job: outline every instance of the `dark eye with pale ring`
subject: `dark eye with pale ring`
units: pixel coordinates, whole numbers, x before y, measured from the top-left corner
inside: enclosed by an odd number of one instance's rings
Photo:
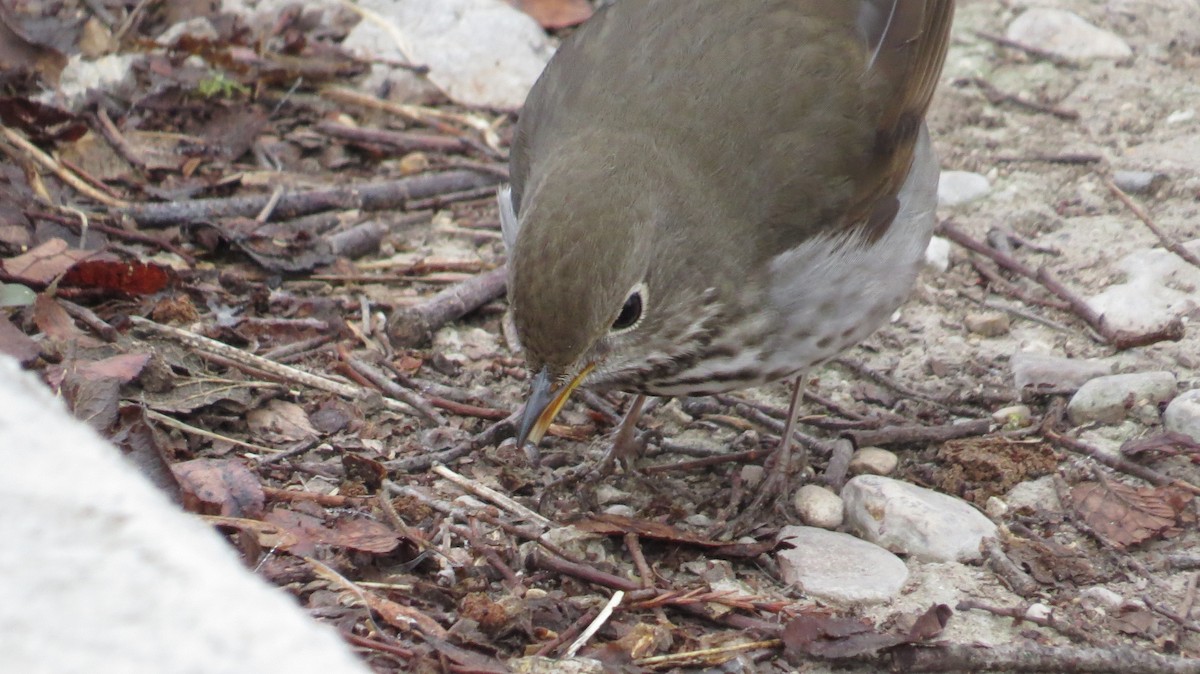
[[[628,296],[618,316],[612,324],[612,330],[617,331],[630,329],[637,324],[641,317],[643,309],[643,300],[640,292],[635,291]]]

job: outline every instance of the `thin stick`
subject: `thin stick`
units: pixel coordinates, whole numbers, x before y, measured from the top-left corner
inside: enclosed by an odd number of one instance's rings
[[[518,503],[509,497],[493,489],[458,474],[441,464],[436,464],[431,468],[434,472],[471,493],[495,504],[503,510],[525,520],[546,528],[551,528],[555,526],[554,522]]]
[[[608,602],[595,619],[571,645],[563,656],[568,659],[573,658],[578,652],[595,634],[607,621],[611,616],[616,607],[623,599],[626,594],[622,591],[618,590],[613,595]]]
[[[125,208],[130,206],[130,202],[109,196],[102,191],[94,188],[84,180],[67,169],[39,148],[15,131],[5,126],[0,126],[0,134],[13,145],[20,149],[37,162],[60,178],[64,182],[83,195],[101,204],[114,208]]]
[[[1106,187],[1158,238],[1163,247],[1177,255],[1193,266],[1200,267],[1200,257],[1165,233],[1153,220],[1146,211],[1137,203],[1109,177],[1105,176],[1102,179]]]

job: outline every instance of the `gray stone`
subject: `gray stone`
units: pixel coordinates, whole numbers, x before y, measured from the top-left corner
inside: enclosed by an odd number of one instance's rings
[[[779,532],[780,543],[790,543],[794,548],[780,549],[776,554],[781,574],[785,583],[796,586],[807,594],[825,601],[847,604],[870,604],[889,601],[898,595],[908,577],[908,571],[904,562],[891,553],[877,546],[849,535],[812,527],[786,526]]]
[[[1053,476],[1046,476],[1038,479],[1020,483],[1011,488],[1004,498],[1010,509],[1026,508],[1035,511],[1044,510],[1054,512],[1062,510],[1053,482]]]
[[[813,484],[801,486],[793,498],[793,504],[802,522],[810,526],[830,530],[838,528],[844,520],[844,505],[842,499],[827,488]]]
[[[1081,360],[1035,353],[1017,353],[1012,356],[1010,363],[1013,372],[1015,385],[1019,393],[1046,394],[1072,393],[1089,380],[1112,373],[1112,364],[1094,360]]]
[[[939,207],[952,207],[962,205],[982,198],[990,192],[990,181],[984,176],[977,173],[962,171],[949,171],[943,170],[940,175],[938,187],[938,201]]]
[[[1167,407],[1163,415],[1163,422],[1166,430],[1181,433],[1189,436],[1194,440],[1200,443],[1200,389],[1194,389],[1185,392],[1173,399]]]
[[[980,545],[983,538],[996,536],[996,526],[984,515],[961,499],[886,477],[863,475],[851,479],[842,490],[842,497],[845,502],[847,525],[865,539],[898,553],[906,554],[923,561],[973,561],[981,558]]]
[[[1137,412],[1143,406],[1151,406],[1150,415],[1157,419],[1157,404],[1171,399],[1176,393],[1176,379],[1174,373],[1162,371],[1104,376],[1093,379],[1084,384],[1074,395],[1068,404],[1068,416],[1075,425],[1096,422],[1110,424],[1121,423],[1131,411]]]
[[[1126,42],[1116,34],[1093,25],[1075,13],[1059,9],[1043,8],[1031,8],[1012,21],[1006,31],[1006,37],[1015,42],[1042,50],[1071,61],[1084,62],[1101,59],[1123,60],[1132,56],[1132,50]]]

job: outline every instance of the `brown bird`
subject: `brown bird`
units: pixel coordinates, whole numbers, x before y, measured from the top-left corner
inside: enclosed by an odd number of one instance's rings
[[[768,480],[749,510],[758,509],[784,487],[805,373],[869,336],[904,301],[916,277],[934,224],[939,169],[924,123],[948,45],[954,0],[622,0],[598,12],[564,43],[535,85],[521,113],[511,153],[511,186],[500,193],[501,220],[509,253],[509,300],[517,335],[534,378],[518,438],[537,442],[577,385],[661,396],[713,394],[795,377],[788,424]],[[639,395],[622,425],[615,452],[626,451],[641,407]]]

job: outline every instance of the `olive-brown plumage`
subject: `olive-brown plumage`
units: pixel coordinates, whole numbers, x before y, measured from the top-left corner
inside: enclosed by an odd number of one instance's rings
[[[561,404],[569,383],[661,395],[713,393],[796,376],[866,337],[900,304],[912,283],[932,228],[938,168],[922,123],[944,60],[954,0],[622,0],[599,12],[564,43],[527,98],[512,148],[510,190],[502,194],[501,211],[509,253],[509,298],[516,330],[537,383],[525,426],[536,436]]]

